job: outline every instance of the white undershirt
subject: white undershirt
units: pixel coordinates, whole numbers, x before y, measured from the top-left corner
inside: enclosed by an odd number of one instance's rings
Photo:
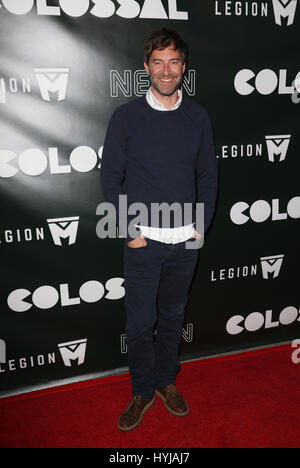
[[[169,244],[176,244],[182,242],[184,242],[192,237],[195,231],[193,222],[193,224],[175,228],[158,228],[146,226],[141,226],[135,225],[135,227],[140,228],[142,236],[150,239]],[[174,106],[169,109],[166,108],[154,95],[150,87],[147,93],[146,98],[149,105],[156,110],[163,111],[172,111],[178,109],[182,103],[183,95],[181,90],[178,90],[178,99]]]

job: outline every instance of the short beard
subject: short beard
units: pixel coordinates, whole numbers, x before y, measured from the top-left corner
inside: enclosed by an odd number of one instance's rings
[[[169,97],[173,95],[175,92],[181,88],[182,80],[182,79],[175,85],[173,89],[167,92],[162,91],[159,87],[156,81],[151,79],[151,86],[161,95],[165,97]]]

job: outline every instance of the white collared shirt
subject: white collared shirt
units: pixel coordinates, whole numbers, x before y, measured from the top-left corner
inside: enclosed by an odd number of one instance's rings
[[[182,242],[184,242],[192,237],[195,231],[193,222],[193,224],[175,228],[158,228],[146,226],[140,226],[136,225],[134,226],[140,228],[142,236],[150,239],[169,244],[176,244]],[[181,90],[178,90],[178,99],[176,103],[168,110],[154,95],[150,86],[147,93],[146,98],[149,105],[156,110],[163,111],[173,111],[179,108],[182,102],[183,94]]]
[[[182,102],[183,96],[182,90],[178,90],[178,99],[176,103],[169,109],[166,108],[163,103],[162,103],[157,99],[153,93],[151,88],[150,87],[146,95],[146,99],[149,105],[153,108],[160,111],[171,111],[175,110],[179,108]]]

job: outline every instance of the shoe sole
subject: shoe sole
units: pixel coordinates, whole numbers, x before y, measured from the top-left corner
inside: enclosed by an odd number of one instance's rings
[[[119,420],[120,422],[120,418],[119,417],[118,424],[118,429],[124,432],[127,432],[132,430],[136,428],[141,422],[146,411],[151,408],[154,404],[155,402],[155,398],[153,398],[144,408],[138,421],[131,426],[124,428],[121,426],[120,425]]]
[[[187,407],[187,411],[183,413],[181,412],[179,413],[171,409],[166,402],[166,400],[162,394],[157,390],[155,390],[155,394],[160,398],[161,398],[164,404],[166,409],[173,415],[180,417],[186,416],[189,412],[189,409],[187,404],[185,403]]]

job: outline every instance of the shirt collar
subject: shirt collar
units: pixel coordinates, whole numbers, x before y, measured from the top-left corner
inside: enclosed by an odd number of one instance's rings
[[[166,108],[154,95],[152,91],[151,87],[150,87],[146,95],[146,99],[149,105],[156,110],[163,111],[171,111],[175,110],[179,108],[181,104],[183,99],[183,95],[182,90],[178,90],[178,99],[174,106],[173,106],[169,109]]]

